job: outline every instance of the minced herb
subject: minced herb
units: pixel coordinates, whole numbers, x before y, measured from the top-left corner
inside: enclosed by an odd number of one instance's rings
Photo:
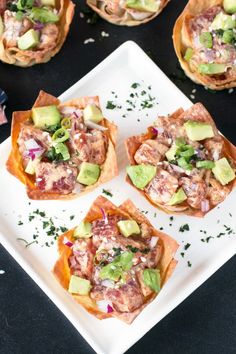
[[[102,193],[108,196],[112,197],[114,195],[109,191],[104,189],[103,188]]]
[[[76,215],[71,215],[70,218],[70,220],[73,220],[75,216]]]
[[[184,246],[184,250],[186,250],[192,245],[188,243]]]
[[[192,265],[190,261],[187,262],[188,267],[191,267]]]
[[[186,224],[182,225],[179,229],[179,232],[189,231],[190,229],[188,224]]]
[[[113,101],[107,101],[106,109],[108,109],[112,110],[116,108],[117,108],[116,103],[115,105]]]
[[[135,89],[141,85],[138,83],[133,83],[131,86],[131,88]]]
[[[18,223],[19,227],[21,225],[23,225],[23,223],[24,222],[20,221]]]
[[[67,229],[69,228],[62,226],[60,226],[60,230],[63,234],[64,233],[69,230]]]
[[[128,245],[126,246],[132,253],[136,253],[140,251],[137,247],[133,247],[132,245]]]
[[[185,253],[183,252],[181,252],[180,255],[184,258]]]
[[[119,256],[121,253],[122,250],[119,246],[118,248],[114,247],[113,248],[114,253],[115,251],[114,256],[114,257]]]

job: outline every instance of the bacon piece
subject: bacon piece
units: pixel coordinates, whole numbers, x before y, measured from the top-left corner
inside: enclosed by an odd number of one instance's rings
[[[206,191],[207,187],[205,182],[203,180],[199,180],[199,176],[197,176],[192,178],[184,177],[180,178],[179,182],[187,196],[187,202],[192,208],[197,209],[201,209],[201,202],[206,199]]]
[[[77,174],[77,169],[65,163],[57,163],[59,164],[53,163],[41,162],[35,167],[36,179],[36,184],[39,189],[44,192],[55,193],[68,194],[72,192],[75,187]]]
[[[157,174],[147,186],[145,189],[145,192],[148,196],[154,203],[158,203],[163,204],[168,203],[172,196],[174,194],[178,187],[178,179],[173,176],[168,172],[162,169],[158,169]]]
[[[148,139],[139,147],[134,156],[135,161],[139,164],[150,164],[155,165],[160,161],[164,159],[165,155],[165,154],[169,148],[165,145],[160,143],[156,140]]]

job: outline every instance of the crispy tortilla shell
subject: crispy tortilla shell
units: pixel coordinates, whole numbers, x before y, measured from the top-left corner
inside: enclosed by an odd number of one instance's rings
[[[125,25],[130,27],[131,26],[136,26],[142,24],[144,24],[150,21],[156,17],[164,8],[168,3],[171,0],[161,0],[161,2],[158,11],[154,13],[148,13],[151,14],[147,17],[143,19],[134,19],[127,11],[123,11],[122,10],[120,14],[111,13],[107,10],[107,6],[104,0],[87,0],[87,4],[101,17],[105,20],[113,24],[122,26]]]
[[[179,119],[183,121],[191,120],[208,123],[212,126],[215,134],[220,134],[211,115],[201,103],[197,103],[186,110],[181,109],[175,112],[169,116],[169,119]],[[154,203],[143,190],[141,190],[134,186],[128,175],[126,175],[126,182],[132,186],[142,195],[154,206],[159,209],[167,213],[174,214],[183,214],[196,217],[203,217],[207,214],[200,210],[192,208],[186,203],[179,205],[172,206]],[[147,139],[151,139],[153,136],[153,134],[150,126],[146,133],[138,136],[133,136],[127,139],[125,142],[126,149],[129,161],[132,166],[136,164],[134,157],[136,151],[142,143],[144,143]],[[224,146],[223,150],[224,156],[233,161],[236,166],[236,147],[231,143],[223,136]],[[230,193],[236,186],[236,178],[227,185],[230,189]]]
[[[56,7],[58,11],[59,20],[56,24],[59,30],[59,33],[56,41],[56,45],[52,49],[34,50],[22,50],[17,47],[11,47],[7,48],[4,43],[4,39],[0,37],[0,60],[6,63],[11,64],[22,67],[29,67],[35,64],[46,63],[54,56],[59,52],[63,44],[66,39],[74,14],[74,8],[75,6],[71,0],[56,0]]]
[[[24,171],[22,161],[17,142],[20,132],[22,124],[31,118],[31,110],[27,111],[19,111],[13,113],[11,132],[12,149],[6,164],[8,171],[16,177],[23,183],[26,184],[27,194],[30,199],[37,199],[44,200],[49,199],[53,200],[58,199],[69,199],[86,194],[96,188],[101,184],[106,182],[118,175],[118,168],[115,148],[117,132],[117,126],[110,122],[104,118],[102,122],[103,126],[109,128],[106,132],[108,140],[106,159],[104,163],[101,167],[101,173],[99,178],[95,184],[85,187],[78,193],[63,194],[42,192],[34,183],[35,178]],[[35,102],[33,107],[38,107],[50,105],[57,105],[58,107],[71,106],[83,109],[88,103],[93,103],[99,106],[99,99],[97,96],[93,97],[84,97],[72,100],[68,102],[60,104],[60,101],[55,97],[42,91],[40,91],[39,95]]]
[[[139,223],[145,223],[153,229],[153,235],[158,237],[162,247],[162,255],[159,264],[161,279],[161,287],[169,279],[173,272],[178,262],[173,258],[179,246],[176,241],[169,236],[155,229],[148,220],[135,206],[130,200],[125,201],[120,207],[117,207],[103,196],[99,196],[92,205],[84,219],[89,222],[91,222],[102,217],[101,207],[103,208],[106,214],[113,215],[120,215],[125,217],[134,219]],[[153,293],[145,298],[145,303],[138,309],[131,313],[121,313],[116,311],[113,313],[107,314],[102,312],[98,309],[95,301],[88,296],[73,295],[74,299],[90,313],[100,319],[112,317],[116,317],[130,324],[138,315],[158,294]],[[52,271],[55,276],[64,289],[68,290],[70,279],[70,270],[68,260],[71,254],[71,250],[63,242],[65,237],[72,241],[73,230],[72,229],[59,237],[58,242],[58,247],[59,257]]]
[[[193,70],[190,66],[188,62],[184,58],[185,52],[187,48],[192,46],[192,42],[189,23],[192,18],[200,14],[209,8],[218,5],[222,6],[223,2],[222,0],[190,0],[177,20],[176,20],[173,31],[173,42],[175,50],[177,56],[181,66],[187,76],[193,81],[198,84],[200,84],[214,90],[221,90],[236,87],[236,79],[235,75],[230,76],[226,77],[223,75],[208,75],[200,74],[197,70]]]

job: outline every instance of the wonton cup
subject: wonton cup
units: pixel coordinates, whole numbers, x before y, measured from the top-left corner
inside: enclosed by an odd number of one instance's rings
[[[26,111],[18,111],[13,113],[11,132],[12,149],[6,164],[8,171],[26,185],[27,193],[28,197],[32,199],[44,200],[49,199],[69,199],[89,192],[106,182],[118,175],[118,169],[115,149],[117,132],[117,127],[106,119],[105,118],[101,121],[101,125],[107,128],[106,132],[108,139],[108,143],[105,162],[103,163],[100,176],[95,184],[86,187],[79,193],[62,194],[42,192],[35,184],[35,177],[26,173],[23,166],[21,154],[20,154],[17,142],[21,128],[21,124],[27,121],[31,118],[31,110]],[[41,107],[51,105],[55,105],[60,107],[67,106],[74,106],[82,110],[87,104],[93,103],[99,107],[99,100],[98,96],[77,98],[64,103],[60,103],[59,99],[43,91],[40,91],[39,95],[35,102],[33,107]]]
[[[105,20],[113,24],[117,25],[136,26],[142,24],[144,24],[150,21],[156,17],[164,8],[168,3],[171,0],[161,0],[160,3],[158,11],[154,13],[149,13],[149,16],[145,17],[146,18],[134,19],[125,9],[122,11],[112,12],[108,10],[107,11],[107,7],[106,3],[110,1],[104,0],[87,0],[87,4],[99,15]],[[118,1],[111,0],[110,3],[114,2],[114,3]]]
[[[152,228],[152,235],[159,237],[158,243],[160,242],[162,249],[162,255],[160,260],[158,263],[158,268],[160,269],[161,285],[161,289],[171,276],[178,262],[173,258],[179,246],[177,242],[169,236],[155,229],[148,220],[135,206],[130,200],[127,200],[118,207],[117,207],[103,196],[99,196],[93,203],[83,221],[91,222],[97,219],[101,219],[103,216],[101,209],[102,208],[107,215],[119,215],[134,220],[138,223],[144,223]],[[53,269],[53,273],[59,282],[65,290],[68,290],[71,274],[68,260],[72,252],[70,248],[63,243],[64,239],[73,240],[73,235],[74,229],[72,229],[60,236],[58,240],[58,251],[60,256]],[[90,313],[99,319],[106,319],[104,318],[116,317],[129,324],[138,316],[138,314],[159,294],[153,293],[145,298],[145,303],[139,308],[131,313],[120,313],[115,316],[112,315],[115,313],[105,313],[99,310],[95,301],[89,296],[73,295],[74,299]]]
[[[22,50],[17,47],[12,47],[6,48],[4,44],[4,39],[0,37],[0,60],[6,63],[11,64],[22,67],[29,67],[35,64],[46,63],[54,56],[59,52],[63,44],[66,39],[74,14],[74,8],[75,6],[71,0],[56,0],[56,9],[58,10],[59,22],[56,23],[59,29],[59,33],[56,41],[56,45],[53,49],[35,50]]]
[[[192,120],[211,124],[213,128],[214,134],[220,134],[224,142],[223,153],[225,157],[231,159],[236,165],[236,147],[231,143],[223,136],[219,132],[217,128],[213,119],[209,113],[201,103],[198,103],[193,106],[185,111],[181,108],[176,111],[167,117],[171,120],[179,119],[180,117],[185,121]],[[196,217],[204,217],[208,212],[215,207],[210,208],[206,213],[200,210],[192,208],[191,206],[184,202],[179,205],[178,204],[173,206],[154,203],[148,196],[145,191],[138,188],[134,185],[128,175],[126,175],[126,181],[131,185],[141,194],[154,206],[159,209],[167,213],[172,214],[183,214]],[[127,153],[130,165],[135,165],[137,164],[134,158],[134,156],[138,148],[148,139],[152,139],[155,135],[152,127],[148,127],[147,132],[144,134],[139,135],[128,138],[125,143]],[[236,178],[226,185],[230,188],[230,193],[236,186]]]
[[[204,85],[208,88],[215,90],[219,90],[228,89],[236,86],[236,76],[230,77],[230,76],[225,78],[224,75],[205,75],[198,72],[197,69],[194,72],[190,67],[189,63],[184,58],[185,52],[188,47],[191,46],[192,41],[191,36],[190,26],[189,24],[191,19],[200,14],[209,8],[215,6],[223,6],[223,0],[190,0],[187,4],[183,11],[175,23],[173,31],[173,42],[176,54],[179,60],[181,66],[187,76],[193,81],[198,84]]]

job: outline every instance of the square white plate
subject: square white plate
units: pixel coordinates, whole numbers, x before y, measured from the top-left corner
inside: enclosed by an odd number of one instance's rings
[[[146,127],[152,123],[158,114],[165,114],[170,113],[180,107],[187,108],[192,104],[175,86],[134,42],[125,43],[86,76],[60,96],[61,100],[65,101],[75,97],[87,95],[99,95],[103,109],[107,118],[115,121],[119,128],[119,142],[117,148],[120,171],[120,175],[112,181],[90,194],[72,201],[31,201],[27,198],[24,186],[6,171],[5,163],[10,150],[10,138],[1,145],[0,172],[1,199],[0,204],[0,241],[9,252],[65,315],[94,349],[97,353],[110,354],[118,354],[123,353],[198,287],[231,257],[236,253],[236,244],[234,234],[225,235],[219,238],[215,237],[221,232],[225,232],[224,224],[235,229],[235,220],[229,212],[234,210],[235,192],[231,194],[223,204],[201,220],[185,216],[175,216],[173,221],[161,211],[156,210],[151,206],[133,189],[124,182],[125,174],[125,167],[128,163],[124,148],[123,142],[126,137],[145,131]],[[116,319],[111,319],[100,321],[89,314],[74,301],[60,286],[50,272],[57,257],[56,243],[51,247],[41,247],[45,241],[50,239],[42,228],[42,222],[36,221],[28,222],[29,213],[38,208],[45,211],[48,216],[52,216],[58,224],[65,224],[69,227],[76,224],[83,216],[89,208],[94,199],[101,193],[103,188],[111,190],[113,194],[112,201],[116,204],[122,203],[126,198],[131,198],[139,208],[148,212],[147,216],[156,227],[164,227],[164,231],[176,238],[181,245],[177,255],[179,263],[173,276],[157,297],[138,317],[132,325],[127,325]],[[132,112],[124,109],[130,106],[126,101],[134,91],[139,93],[142,98],[141,91],[145,91],[156,97],[154,108],[139,110],[141,100],[137,99],[136,107]],[[37,226],[40,231],[39,243],[27,248],[17,238],[22,237],[30,241]],[[106,104],[108,100],[115,101],[118,105],[122,105],[122,109],[106,110]],[[188,222],[191,231],[179,232],[179,227]],[[201,237],[214,236],[207,242],[202,242]],[[137,89],[130,88],[133,83],[141,83]],[[187,243],[192,244],[187,251],[182,250]],[[77,215],[73,221],[68,217],[73,214]],[[185,257],[180,256],[180,252],[185,252]],[[18,225],[19,220],[23,221],[23,225]],[[191,263],[191,267],[187,266],[187,261]],[[126,118],[122,117],[123,113],[127,114]]]

